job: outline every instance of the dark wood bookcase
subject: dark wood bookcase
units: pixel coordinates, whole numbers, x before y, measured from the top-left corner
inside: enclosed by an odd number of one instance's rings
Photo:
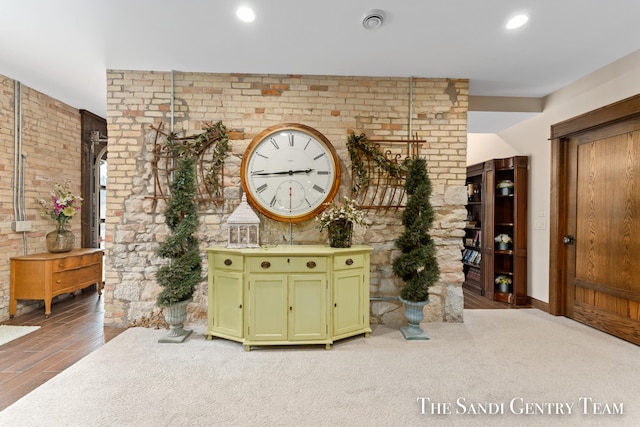
[[[484,164],[480,164],[467,167],[467,189],[468,201],[466,206],[467,210],[467,215],[465,229],[465,234],[463,240],[463,267],[465,278],[463,285],[466,289],[478,294],[483,295],[484,289],[482,273],[484,269],[483,266],[483,253],[482,246],[484,238],[482,227],[484,220],[483,196]]]
[[[528,189],[528,156],[516,156],[508,158],[491,160],[467,167],[467,187],[468,191],[467,222],[463,244],[463,261],[465,277],[464,287],[471,291],[485,296],[490,299],[516,305],[527,305],[527,211]],[[494,238],[501,234],[505,234],[513,240],[505,247],[500,247]],[[495,281],[500,275],[512,281],[509,285],[501,288]],[[499,184],[509,181],[513,186],[503,190]],[[473,251],[478,252],[479,262],[474,262],[476,258],[469,254]]]

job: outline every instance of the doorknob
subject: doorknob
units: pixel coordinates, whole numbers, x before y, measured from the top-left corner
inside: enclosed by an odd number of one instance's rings
[[[567,245],[573,245],[575,238],[574,240],[574,236],[570,235],[565,235],[563,238],[563,243]]]

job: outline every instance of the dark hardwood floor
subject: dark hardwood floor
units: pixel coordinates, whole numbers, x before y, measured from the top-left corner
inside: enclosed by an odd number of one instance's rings
[[[53,304],[50,317],[45,319],[43,303],[39,309],[25,315],[17,316],[1,323],[8,325],[36,325],[41,326],[38,330],[0,346],[0,410],[5,408],[113,338],[126,329],[124,328],[103,327],[103,298],[99,298],[94,286],[82,292],[77,292],[75,298],[68,298]]]
[[[532,308],[530,305],[514,306],[510,304],[497,301],[492,301],[485,297],[475,293],[463,288],[464,300],[464,309],[509,309]]]
[[[45,320],[43,306],[28,314],[16,317],[1,323],[9,325],[40,325],[40,329],[25,336],[0,346],[0,410],[5,408],[113,338],[125,330],[125,328],[104,327],[103,322],[104,311],[102,298],[98,298],[97,292],[93,289],[77,293],[75,297],[53,303],[51,316]],[[464,309],[504,309],[513,308],[509,304],[496,302],[464,290],[465,303]]]

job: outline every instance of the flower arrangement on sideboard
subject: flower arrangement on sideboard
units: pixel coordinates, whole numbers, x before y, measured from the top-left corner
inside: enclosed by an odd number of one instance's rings
[[[48,217],[57,223],[60,229],[80,211],[83,198],[72,193],[70,189],[70,182],[67,181],[63,184],[56,183],[51,192],[51,200],[37,199],[36,203],[41,207],[40,214],[43,217]]]

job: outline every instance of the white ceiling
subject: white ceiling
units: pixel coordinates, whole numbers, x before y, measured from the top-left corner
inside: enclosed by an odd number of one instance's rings
[[[106,117],[106,69],[212,72],[470,78],[470,96],[542,97],[640,48],[640,0],[324,0],[320,1],[282,0],[0,0],[0,9],[3,18],[0,27],[0,73],[73,106]],[[532,114],[469,113],[469,132],[495,132]],[[365,31],[360,24],[365,12],[381,8],[386,14],[384,25],[376,31]],[[520,11],[530,14],[529,23],[521,29],[509,32],[504,28],[507,19]],[[251,5],[258,17],[252,25],[241,22],[234,16],[238,5]]]

